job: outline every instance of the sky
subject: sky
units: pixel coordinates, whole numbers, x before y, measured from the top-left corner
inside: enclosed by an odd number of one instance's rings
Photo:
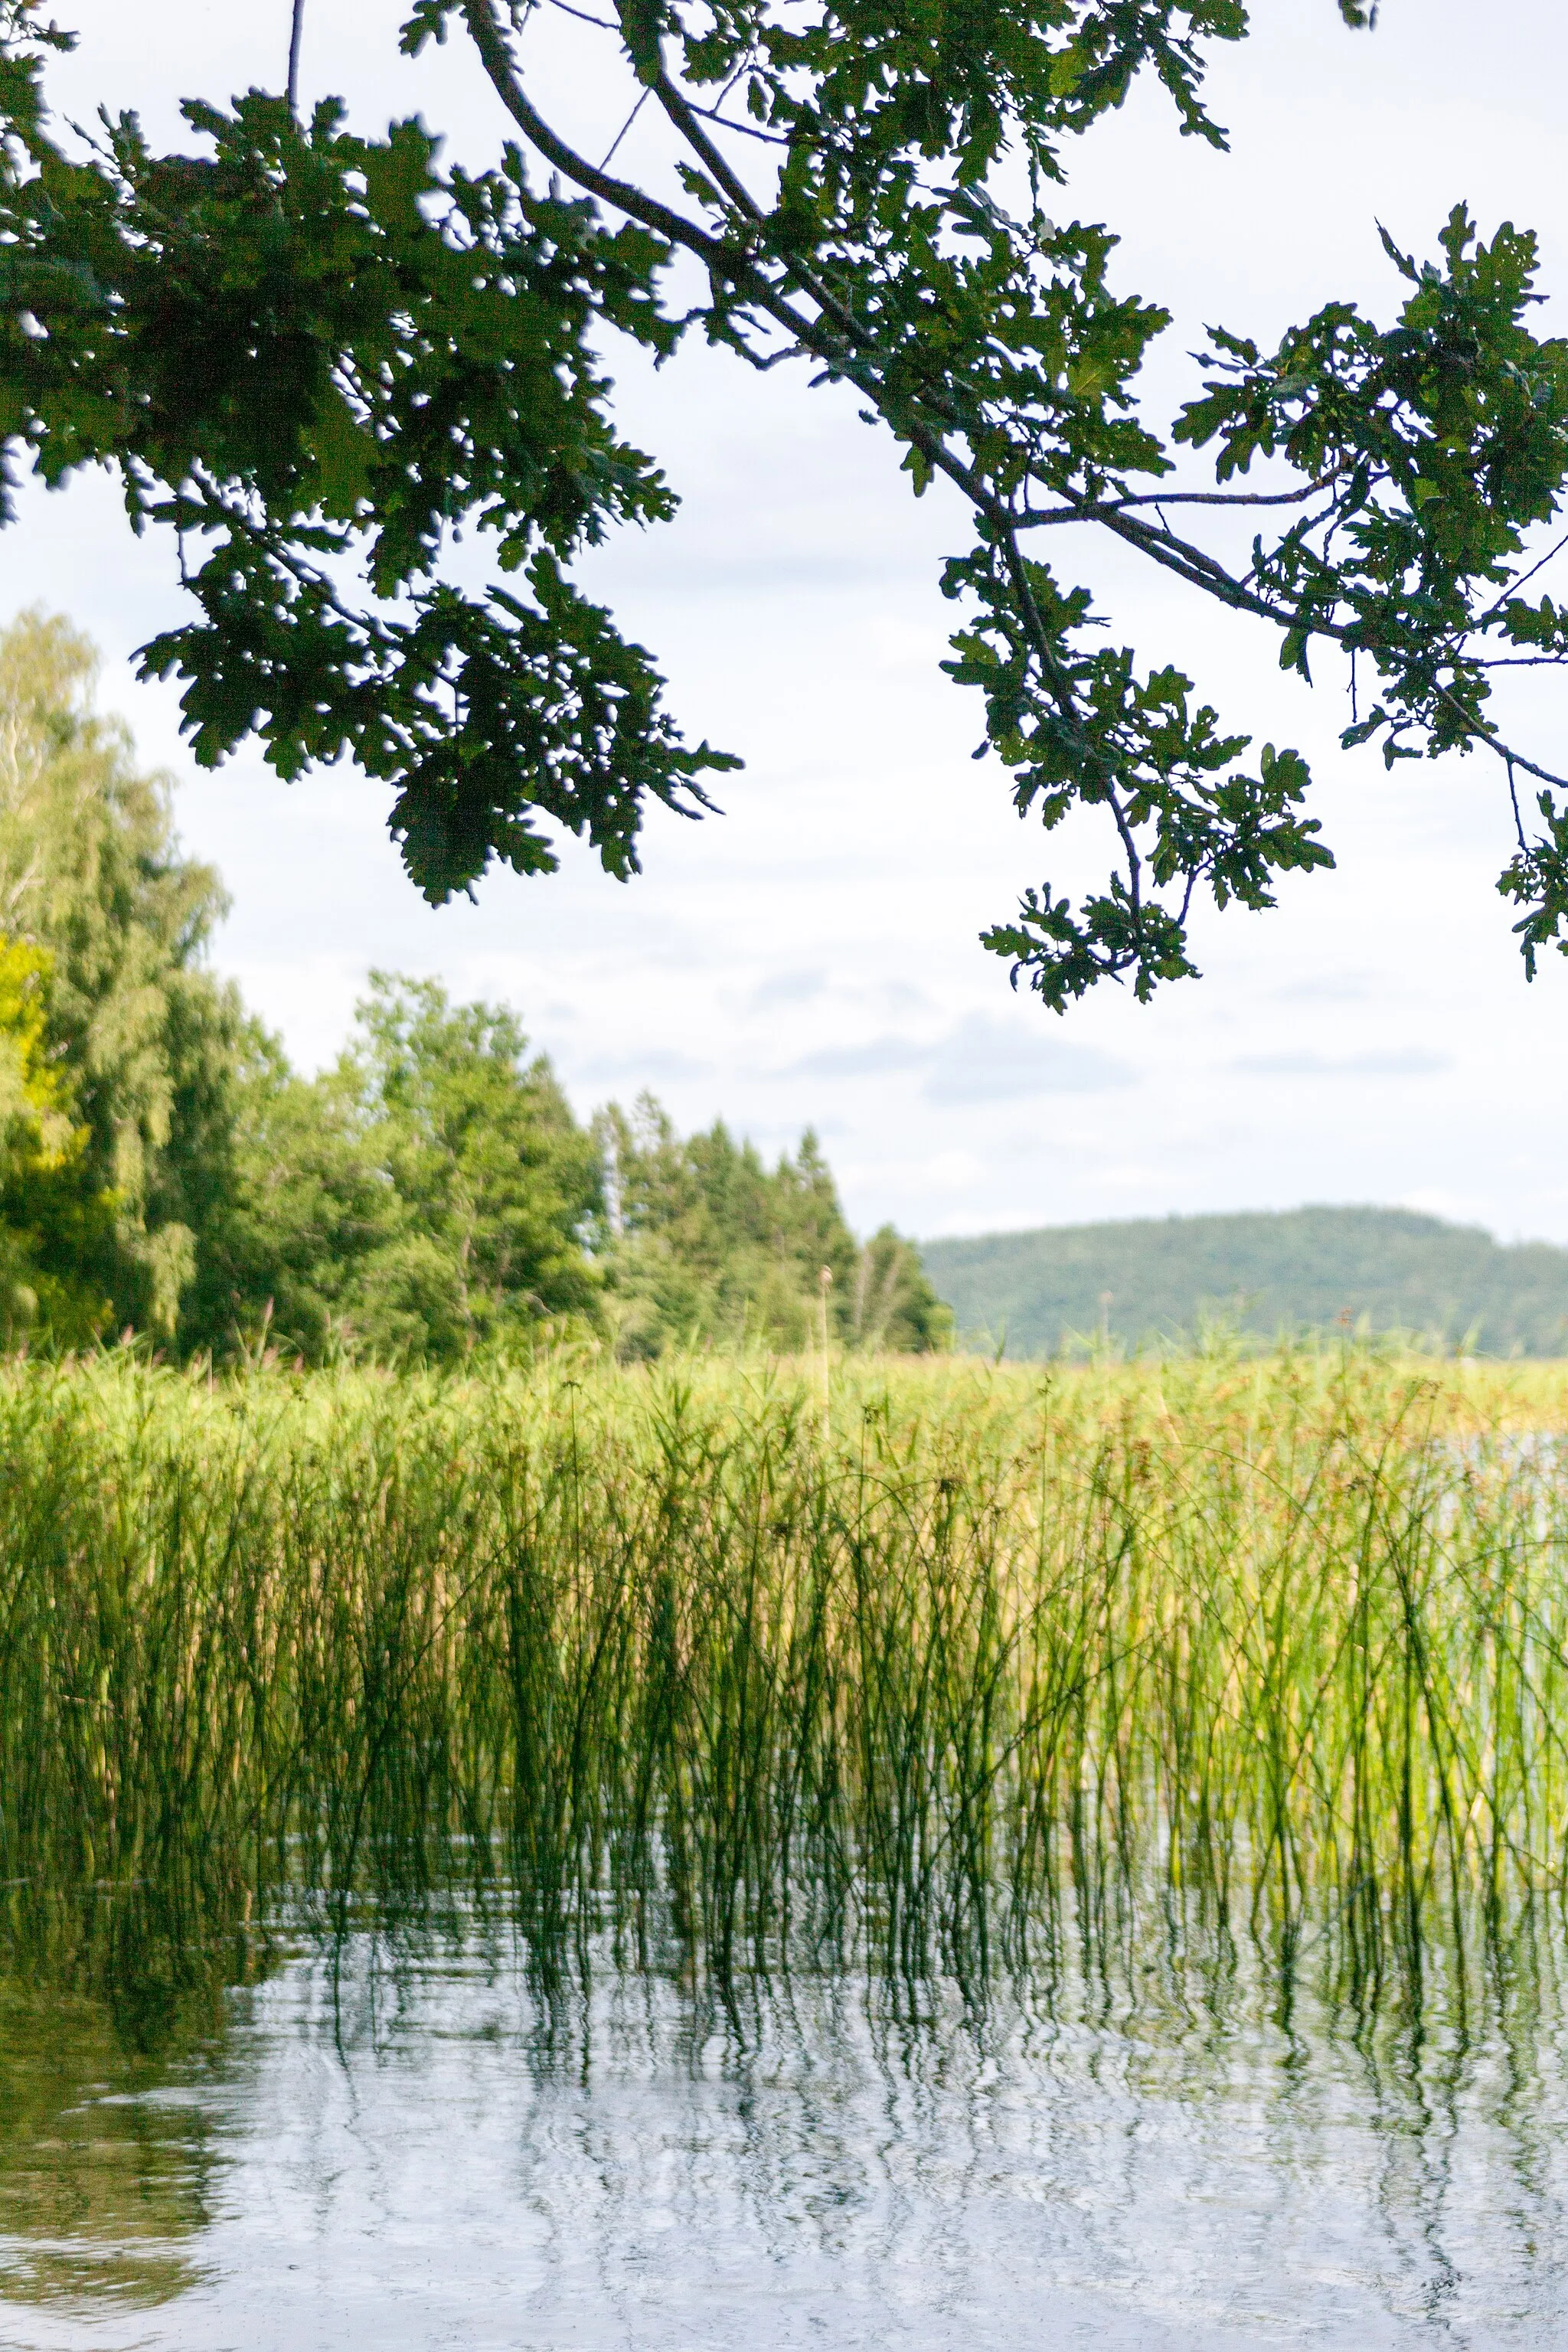
[[[725,814],[695,825],[653,811],[639,879],[617,885],[572,842],[554,878],[488,877],[475,903],[429,909],[408,883],[384,830],[385,791],[341,770],[283,786],[251,751],[204,775],[181,745],[176,689],[135,682],[134,648],[186,613],[167,546],[132,538],[109,483],[89,477],[55,494],[29,486],[0,545],[0,614],[34,604],[69,614],[103,649],[102,701],[130,721],[144,760],[174,772],[184,845],[220,866],[233,901],[213,956],[307,1069],[336,1055],[371,966],[440,977],[455,994],[512,1003],[582,1111],[651,1087],[684,1129],[721,1118],[772,1154],[817,1129],[854,1224],[934,1236],[1090,1220],[1335,1202],[1405,1204],[1520,1237],[1568,1240],[1568,961],[1552,957],[1528,987],[1496,879],[1512,839],[1500,765],[1473,757],[1385,772],[1376,752],[1342,753],[1345,684],[1331,664],[1313,690],[1279,673],[1272,632],[1205,606],[1120,549],[1075,548],[1073,564],[1145,666],[1177,659],[1231,728],[1307,752],[1335,873],[1285,880],[1275,912],[1203,917],[1194,932],[1202,974],[1142,1005],[1107,988],[1061,1019],[1046,1013],[976,941],[1031,883],[1090,883],[1102,869],[1092,834],[1066,841],[1015,816],[997,762],[973,763],[981,709],[939,670],[952,614],[936,588],[942,558],[968,545],[963,517],[938,488],[917,504],[890,445],[857,421],[854,400],[699,349],[660,374],[614,351],[622,429],[657,455],[684,502],[673,524],[617,537],[581,574],[662,665],[676,716],[748,763],[717,786]],[[1149,373],[1155,405],[1170,412],[1196,379],[1189,356],[1211,320],[1267,339],[1336,296],[1388,317],[1399,297],[1375,225],[1423,254],[1460,197],[1488,231],[1510,217],[1541,233],[1545,331],[1568,332],[1568,197],[1560,163],[1568,18],[1545,0],[1386,0],[1374,35],[1347,33],[1331,0],[1260,0],[1253,38],[1215,54],[1210,104],[1231,133],[1228,155],[1177,136],[1165,101],[1143,89],[1078,149],[1056,215],[1106,221],[1122,238],[1112,278],[1175,312]],[[171,136],[177,98],[281,84],[289,0],[58,0],[81,47],[51,84],[62,113],[137,106],[154,137]],[[396,0],[310,0],[301,96],[342,95],[363,128],[419,111],[463,161],[488,163],[506,133],[498,105],[457,43],[412,65],[395,58]],[[567,31],[540,60],[552,102],[584,138],[615,137],[622,103]],[[1525,688],[1512,728],[1549,766],[1568,761],[1568,709],[1559,687]],[[616,163],[656,170],[639,121]]]

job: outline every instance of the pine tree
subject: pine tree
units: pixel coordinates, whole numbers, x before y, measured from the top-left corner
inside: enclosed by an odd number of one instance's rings
[[[605,1243],[607,1315],[623,1358],[655,1357],[670,1344],[763,1345],[793,1352],[815,1346],[826,1291],[829,1336],[839,1345],[864,1349],[927,1350],[946,1345],[949,1321],[924,1276],[916,1250],[887,1226],[862,1250],[844,1217],[833,1176],[813,1129],[770,1171],[750,1142],[737,1143],[722,1122],[682,1140],[658,1101],[645,1092],[629,1113],[612,1104],[595,1120],[610,1207]]]

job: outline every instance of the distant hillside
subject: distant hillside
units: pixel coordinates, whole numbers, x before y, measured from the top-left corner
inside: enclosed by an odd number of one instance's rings
[[[1221,1317],[1247,1331],[1271,1337],[1282,1327],[1328,1328],[1366,1317],[1374,1330],[1405,1329],[1458,1339],[1474,1330],[1474,1344],[1488,1354],[1568,1355],[1568,1249],[1541,1243],[1502,1246],[1485,1231],[1398,1209],[1310,1207],[1288,1213],[1215,1215],[1099,1223],[930,1242],[922,1246],[923,1263],[939,1296],[953,1308],[961,1343],[1005,1344],[1009,1357],[1042,1356],[1103,1328],[1121,1343],[1192,1333],[1204,1318]]]

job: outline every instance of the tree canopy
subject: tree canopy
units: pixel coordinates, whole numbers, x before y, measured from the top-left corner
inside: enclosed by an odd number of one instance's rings
[[[598,1159],[542,1055],[525,1060],[527,1040],[508,1008],[451,1004],[438,983],[374,972],[350,1045],[334,1066],[312,1081],[293,1075],[276,1045],[253,1059],[239,1089],[229,1214],[215,1240],[215,1291],[227,1291],[229,1318],[313,1358],[339,1347],[384,1360],[457,1360],[524,1337],[551,1318],[593,1318],[603,1278],[584,1246],[600,1196]]]
[[[605,1313],[623,1358],[657,1354],[670,1338],[710,1337],[742,1347],[749,1339],[795,1351],[812,1348],[820,1339],[867,1350],[929,1352],[947,1345],[952,1321],[926,1278],[918,1251],[886,1225],[860,1247],[844,1219],[833,1179],[815,1134],[808,1129],[795,1156],[784,1155],[771,1171],[752,1146],[735,1141],[722,1123],[682,1140],[654,1097],[644,1093],[629,1114],[612,1104],[595,1121],[605,1175],[604,1219],[609,1239]]]
[[[580,1123],[552,1068],[506,1005],[453,1003],[436,982],[373,971],[350,1042],[331,1068],[307,1078],[203,958],[223,897],[216,874],[184,856],[173,827],[168,780],[141,772],[128,734],[93,710],[93,648],[64,622],[31,613],[0,633],[0,1347],[76,1348],[125,1330],[166,1352],[231,1359],[277,1348],[312,1362],[344,1355],[387,1363],[460,1364],[572,1333],[633,1360],[695,1344],[926,1350],[945,1345],[949,1327],[911,1245],[886,1227],[862,1248],[846,1223],[830,1171],[811,1135],[773,1168],[721,1128],[683,1140],[652,1097]]]
[[[171,1338],[190,1278],[205,1191],[219,1182],[228,1069],[245,1019],[237,995],[201,967],[202,948],[226,901],[216,874],[181,854],[174,829],[168,777],[140,772],[127,731],[92,709],[97,661],[92,646],[63,620],[29,613],[0,635],[0,934],[40,955],[36,982],[50,1068],[68,1074],[72,1113],[84,1130],[78,1161],[88,1195],[109,1204],[112,1227],[92,1269],[109,1314]]]
[[[92,1339],[110,1310],[102,1292],[112,1230],[112,1201],[93,1184],[88,1154],[89,1130],[74,1119],[75,1094],[70,1075],[49,1055],[48,1017],[53,958],[35,945],[0,940],[0,1336],[10,1345],[26,1342],[39,1329],[68,1345]]]
[[[584,835],[614,874],[633,873],[646,801],[700,814],[730,755],[681,739],[652,659],[572,582],[572,560],[617,524],[663,520],[676,501],[655,461],[618,435],[604,352],[621,337],[668,362],[699,338],[760,371],[788,362],[855,389],[866,417],[895,438],[917,495],[940,476],[965,503],[972,528],[940,583],[959,611],[947,670],[984,699],[985,737],[1017,805],[1052,829],[1074,808],[1098,812],[1111,863],[1103,887],[1075,898],[1037,885],[984,940],[1058,1011],[1108,976],[1152,989],[1194,971],[1187,925],[1195,900],[1270,906],[1279,875],[1329,865],[1300,754],[1234,732],[1178,669],[1108,639],[1089,593],[1041,553],[1084,530],[1111,534],[1205,600],[1274,625],[1287,668],[1336,647],[1355,666],[1351,744],[1378,742],[1387,762],[1475,750],[1504,763],[1518,842],[1504,875],[1527,964],[1568,938],[1568,783],[1506,736],[1493,706],[1500,670],[1568,660],[1568,612],[1535,579],[1539,531],[1559,513],[1568,468],[1568,345],[1533,334],[1537,240],[1507,222],[1488,237],[1457,207],[1426,258],[1384,243],[1397,299],[1381,321],[1332,299],[1268,348],[1237,328],[1211,333],[1205,389],[1171,421],[1151,415],[1138,380],[1168,312],[1119,286],[1110,227],[1052,218],[1075,146],[1144,78],[1163,89],[1175,132],[1225,144],[1204,100],[1206,54],[1248,31],[1241,0],[612,0],[568,10],[600,39],[598,71],[665,126],[668,172],[656,186],[582,154],[543,108],[530,58],[530,18],[567,0],[411,0],[402,46],[464,40],[516,135],[495,166],[445,163],[421,120],[353,136],[335,100],[300,119],[290,90],[184,103],[199,153],[157,153],[110,94],[96,145],[62,131],[45,110],[48,48],[69,45],[26,0],[0,0],[0,436],[51,483],[89,464],[117,473],[132,523],[174,525],[195,616],[143,648],[146,670],[178,677],[197,758],[216,762],[253,734],[283,776],[346,754],[396,789],[390,820],[415,882],[440,901],[500,859],[528,874],[554,866],[547,825]],[[489,538],[500,579],[479,594],[453,584],[442,560],[460,530]],[[1228,553],[1237,517],[1256,527],[1248,561]]]

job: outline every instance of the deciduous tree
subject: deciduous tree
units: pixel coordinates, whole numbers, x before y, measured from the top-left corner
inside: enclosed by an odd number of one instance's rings
[[[599,1159],[542,1055],[531,1055],[516,1017],[503,1006],[451,1003],[439,983],[374,972],[350,1045],[335,1066],[310,1081],[296,1076],[274,1042],[260,1041],[237,1087],[230,1214],[219,1223],[211,1279],[215,1298],[226,1293],[227,1338],[252,1346],[263,1339],[318,1360],[335,1349],[387,1361],[452,1363],[520,1344],[568,1318],[591,1319],[600,1286],[585,1244],[599,1201]]]
[[[787,364],[853,388],[867,418],[899,443],[916,495],[940,478],[969,518],[941,582],[958,615],[948,670],[984,700],[985,738],[1016,804],[1052,830],[1074,809],[1099,814],[1111,859],[1105,884],[1077,899],[1042,884],[984,937],[1058,1011],[1108,976],[1138,992],[1192,972],[1188,919],[1196,899],[1269,906],[1280,874],[1329,865],[1300,755],[1237,732],[1173,664],[1120,645],[1054,551],[1106,533],[1225,612],[1271,625],[1288,668],[1348,655],[1358,694],[1347,744],[1378,742],[1387,761],[1478,751],[1513,792],[1518,848],[1502,877],[1527,960],[1568,942],[1568,782],[1506,733],[1494,699],[1502,671],[1568,659],[1568,614],[1536,574],[1568,478],[1568,348],[1533,332],[1537,242],[1507,222],[1488,236],[1458,207],[1426,257],[1385,246],[1396,301],[1381,320],[1333,299],[1268,347],[1236,326],[1210,334],[1205,386],[1172,422],[1151,413],[1139,376],[1167,310],[1121,286],[1110,227],[1059,217],[1073,150],[1143,78],[1163,89],[1173,131],[1225,144],[1204,99],[1206,52],[1247,33],[1242,0],[412,0],[403,47],[463,40],[515,137],[496,166],[446,164],[421,121],[352,136],[335,101],[300,120],[289,93],[184,105],[198,153],[159,153],[111,100],[96,146],[71,138],[45,115],[43,68],[51,41],[30,0],[0,0],[0,436],[52,483],[87,464],[117,473],[132,522],[174,525],[196,615],[144,648],[148,671],[179,675],[197,757],[216,762],[254,733],[283,776],[346,754],[396,788],[391,820],[415,881],[438,901],[500,858],[525,873],[554,865],[548,828],[579,832],[626,877],[647,798],[698,814],[729,755],[682,742],[649,658],[571,580],[573,559],[615,526],[668,517],[675,499],[655,463],[616,431],[604,352],[623,338],[668,362],[696,338],[725,348],[743,373]],[[531,22],[547,4],[597,32],[599,80],[666,137],[652,177],[584,152],[544,104],[531,61]],[[456,586],[442,560],[459,529],[489,537],[500,577],[484,594]]]
[[[219,1161],[223,1092],[244,1020],[236,992],[218,983],[201,963],[205,942],[226,901],[215,871],[182,855],[173,824],[170,779],[140,769],[126,729],[93,709],[97,658],[89,643],[62,619],[32,613],[0,633],[0,932],[47,955],[47,1015],[49,1054],[69,1072],[75,1113],[86,1132],[82,1165],[89,1191],[113,1202],[114,1252],[102,1276],[118,1320],[174,1339]]]
[[[99,1335],[113,1311],[107,1289],[113,1272],[114,1202],[92,1181],[89,1129],[77,1120],[73,1076],[50,1052],[48,1013],[54,960],[40,948],[0,938],[0,1337],[7,1345],[38,1342],[73,1348]]]

